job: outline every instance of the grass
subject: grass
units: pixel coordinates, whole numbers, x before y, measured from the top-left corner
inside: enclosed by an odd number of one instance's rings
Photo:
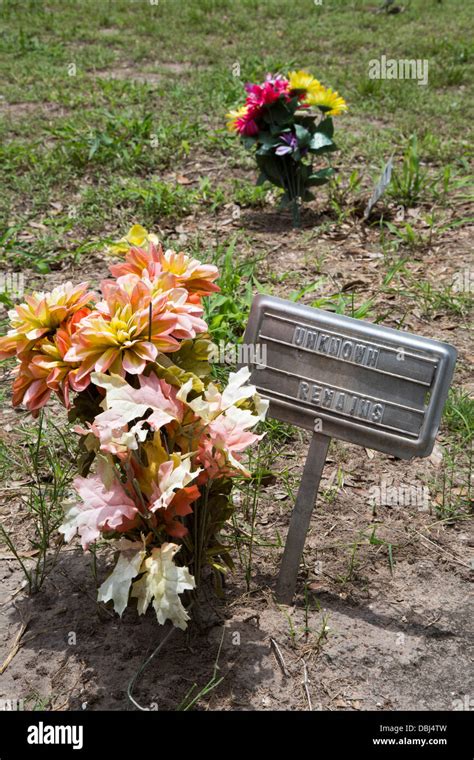
[[[433,14],[421,0],[415,0],[397,17],[371,14],[365,3],[336,1],[318,8],[309,0],[300,0],[297,15],[281,0],[267,0],[264,5],[248,0],[231,3],[223,0],[147,3],[137,7],[123,0],[105,3],[100,8],[90,0],[44,3],[7,0],[1,4],[0,68],[5,102],[13,104],[0,118],[2,193],[3,218],[24,228],[28,219],[46,218],[50,202],[63,201],[84,184],[103,195],[104,189],[117,186],[116,173],[126,174],[131,184],[129,205],[155,222],[176,206],[182,214],[183,194],[178,187],[176,201],[154,187],[157,173],[203,151],[219,156],[229,155],[231,162],[241,166],[247,159],[241,147],[223,128],[225,111],[241,97],[242,83],[269,70],[301,65],[317,71],[321,78],[344,93],[351,107],[349,123],[364,136],[355,140],[352,128],[338,138],[347,161],[360,152],[369,165],[394,147],[401,153],[392,186],[393,197],[406,204],[416,203],[425,193],[427,177],[435,164],[445,171],[448,160],[454,172],[468,142],[466,131],[468,96],[458,90],[470,82],[473,66],[472,43],[468,34],[468,8],[459,0],[436,8]],[[388,51],[394,56],[416,55],[430,59],[430,87],[419,87],[416,82],[368,80],[368,60]],[[266,192],[229,177],[228,195],[240,206],[260,206]],[[346,208],[344,194],[355,190],[360,177],[357,172],[330,191],[333,205]],[[115,204],[102,202],[94,207],[94,232],[114,220]],[[65,229],[56,229],[38,252],[45,261],[63,246]],[[370,124],[374,115],[386,114],[390,127],[385,131]],[[308,24],[318,39],[317,56],[309,42]],[[429,32],[420,39],[419,30],[429,12]],[[175,61],[183,62],[179,71],[168,68]],[[207,205],[206,192],[197,203]],[[436,126],[442,123],[443,138]]]

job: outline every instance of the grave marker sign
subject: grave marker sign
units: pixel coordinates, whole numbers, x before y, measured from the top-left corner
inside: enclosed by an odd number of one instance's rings
[[[244,344],[259,347],[251,356],[265,356],[265,363],[250,364],[252,382],[262,396],[270,401],[269,416],[314,431],[290,525],[277,586],[277,595],[282,602],[289,603],[294,593],[298,569],[326,455],[331,436],[407,459],[428,456],[432,450],[455,366],[456,350],[448,344],[265,295],[257,295],[254,300],[244,338]]]

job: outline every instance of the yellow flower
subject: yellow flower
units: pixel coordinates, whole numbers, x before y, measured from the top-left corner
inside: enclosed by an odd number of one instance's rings
[[[227,123],[227,128],[229,132],[237,131],[238,121],[246,115],[248,106],[245,105],[237,109],[234,109],[227,113],[226,116],[228,120]]]
[[[308,93],[316,90],[321,87],[320,82],[307,72],[301,70],[297,71],[293,71],[288,74],[289,86],[290,90],[303,90],[308,92]]]
[[[156,235],[148,232],[145,228],[138,224],[132,226],[127,235],[116,242],[109,245],[106,251],[113,254],[120,254],[128,252],[131,247],[148,248],[148,243],[158,244],[158,239]]]
[[[328,116],[337,116],[347,110],[347,105],[344,99],[335,91],[320,85],[319,88],[315,89],[308,93],[304,103],[311,106],[324,107],[331,110],[326,111]]]
[[[27,296],[24,303],[17,306],[9,312],[11,328],[5,337],[0,338],[0,360],[10,357],[16,354],[20,357],[32,349],[37,341],[49,333],[53,333],[64,321],[80,310],[95,298],[94,293],[88,291],[88,283],[84,282],[74,287],[70,281],[56,287],[50,292],[35,292]]]
[[[134,275],[129,275],[121,279],[121,284],[106,283],[102,285],[104,300],[97,305],[97,310],[82,320],[79,328],[72,337],[72,344],[64,360],[81,363],[76,379],[81,380],[93,371],[106,373],[109,368],[112,373],[124,376],[125,372],[132,374],[142,374],[147,362],[154,362],[159,351],[170,352],[179,350],[179,342],[169,334],[177,329],[179,315],[172,313],[169,309],[170,294],[165,294],[153,298],[147,285]]]

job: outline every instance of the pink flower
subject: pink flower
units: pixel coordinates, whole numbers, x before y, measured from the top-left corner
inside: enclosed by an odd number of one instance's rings
[[[39,411],[47,402],[52,392],[56,393],[60,400],[66,408],[70,408],[70,389],[78,392],[84,389],[89,384],[89,378],[85,377],[80,380],[76,379],[79,366],[66,361],[65,356],[71,345],[71,339],[82,319],[90,313],[90,308],[83,307],[66,320],[51,338],[46,337],[37,341],[34,350],[22,355],[21,362],[16,369],[16,378],[13,385],[13,407],[23,403],[33,415],[37,416]]]
[[[262,84],[256,84],[248,83],[245,87],[248,94],[246,100],[245,105],[237,110],[231,111],[228,115],[229,119],[228,126],[231,131],[235,131],[242,135],[249,136],[253,136],[258,134],[260,128],[257,121],[262,117],[266,108],[276,102],[280,97],[284,97],[287,102],[290,98],[288,80],[280,76],[273,76],[269,73]]]
[[[269,73],[264,83],[260,85],[248,83],[245,88],[249,94],[246,100],[247,105],[253,108],[260,109],[273,103],[283,95],[287,101],[290,99],[289,92],[289,84],[288,80],[280,76],[272,77]]]
[[[163,247],[150,244],[148,250],[134,247],[127,252],[125,262],[110,266],[111,275],[118,278],[127,274],[134,274],[154,282],[156,289],[163,291],[175,288],[185,288],[190,294],[202,296],[219,291],[219,287],[214,283],[218,276],[218,269],[214,265],[202,264],[199,260],[191,258],[182,252],[176,252],[170,249],[163,251]]]
[[[83,502],[76,504],[67,510],[65,522],[59,529],[64,535],[66,541],[70,541],[77,531],[81,538],[81,546],[85,549],[98,538],[103,531],[126,531],[132,527],[139,511],[135,503],[126,492],[120,482],[113,466],[102,459],[97,473],[86,478],[79,476],[75,478],[73,484]]]
[[[135,275],[129,274],[119,278],[118,283],[102,282],[102,291],[105,299],[97,304],[96,310],[83,320],[72,338],[72,345],[65,357],[65,361],[80,362],[80,367],[76,376],[79,381],[93,371],[102,372],[109,371],[122,376],[127,372],[131,374],[141,374],[148,362],[153,362],[159,351],[170,352],[179,350],[179,342],[170,335],[178,324],[178,317],[168,309],[168,293],[163,293],[153,297],[147,284]]]
[[[242,114],[235,119],[235,128],[238,133],[248,136],[253,136],[259,133],[259,128],[256,119],[260,115],[261,107],[249,106],[245,106],[246,110],[242,112]]]
[[[11,327],[7,335],[0,338],[0,360],[16,355],[21,358],[34,348],[38,341],[61,326],[71,316],[82,309],[90,302],[95,301],[95,294],[88,290],[88,283],[82,283],[74,287],[70,281],[55,288],[50,293],[36,292],[26,297],[25,303],[17,306],[9,312]]]
[[[215,419],[206,428],[204,434],[199,443],[199,452],[196,460],[205,468],[207,475],[211,478],[230,476],[237,474],[250,475],[249,471],[241,464],[239,454],[252,444],[262,439],[264,435],[258,435],[249,431],[247,428],[255,424],[255,418],[249,410],[244,410],[236,407],[232,407]]]

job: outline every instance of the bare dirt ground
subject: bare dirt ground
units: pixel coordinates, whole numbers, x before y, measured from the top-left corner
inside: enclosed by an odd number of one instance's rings
[[[465,520],[439,520],[435,511],[440,495],[432,485],[443,467],[444,439],[442,434],[432,457],[408,462],[341,442],[332,443],[306,546],[294,607],[279,607],[272,598],[282,548],[255,546],[249,589],[240,563],[228,579],[223,600],[214,596],[210,584],[202,586],[200,606],[192,610],[195,619],[186,633],[176,631],[136,681],[133,696],[143,707],[169,711],[181,704],[194,683],[200,690],[211,680],[220,646],[217,675],[224,680],[197,704],[197,709],[234,710],[348,710],[451,709],[474,692],[471,674],[473,631],[469,595],[474,542],[471,525]],[[89,560],[75,544],[63,550],[42,591],[31,598],[24,594],[22,573],[5,548],[0,556],[0,664],[14,654],[0,678],[0,699],[24,698],[28,708],[41,704],[53,709],[134,709],[126,694],[129,682],[166,633],[151,613],[140,619],[131,606],[121,619],[95,602],[95,588]],[[258,266],[261,283],[272,273],[293,272],[295,285],[323,272],[340,284],[348,283],[391,313],[385,324],[396,326],[404,300],[389,301],[379,290],[383,265],[375,234],[352,218],[336,235],[317,231],[325,214],[313,203],[304,220],[303,233],[290,231],[286,222],[273,211],[243,212],[239,220],[232,219],[232,208],[220,210],[216,218],[190,216],[175,229],[163,229],[183,242],[197,231],[209,242],[238,228],[248,233],[248,251],[265,256]],[[456,384],[472,389],[472,346],[465,326],[458,318],[439,312],[427,318],[415,305],[406,319],[403,328],[452,343],[459,350]],[[472,226],[444,234],[428,254],[419,253],[412,263],[420,274],[435,282],[447,281],[469,266],[468,252],[472,249]],[[260,543],[275,543],[276,534],[284,540],[293,502],[278,476],[262,493],[255,527]],[[381,484],[429,484],[429,503],[425,512],[417,505],[398,507],[377,506],[375,515],[369,499],[372,486]],[[276,473],[289,469],[292,493],[296,494],[308,443],[307,435],[297,432],[281,446],[271,468]],[[24,550],[30,549],[26,536],[28,527],[15,472],[0,504],[0,516],[5,525],[19,524]],[[0,435],[7,441],[22,414],[11,410],[8,397],[1,413]],[[90,257],[88,268],[96,281],[106,271],[103,259]],[[87,275],[83,267],[66,271],[68,279],[84,279]],[[99,555],[99,581],[107,575],[107,556]],[[44,288],[59,277],[56,271],[42,280]],[[380,544],[368,543],[374,525]],[[279,295],[287,295],[288,285],[282,285]],[[389,561],[389,544],[393,554],[393,569]]]
[[[306,600],[302,584],[293,608],[279,607],[272,599],[280,551],[257,548],[250,593],[240,572],[229,579],[223,601],[215,598],[209,585],[204,588],[197,618],[187,633],[176,631],[137,682],[133,697],[145,708],[169,710],[179,705],[195,682],[201,688],[210,680],[221,643],[218,674],[225,679],[200,706],[209,709],[309,709],[309,702],[303,686],[305,667],[312,709],[413,710],[452,709],[456,700],[472,693],[472,615],[469,609],[469,547],[473,542],[464,526],[441,526],[432,515],[408,509],[379,508],[376,519],[367,504],[367,486],[383,474],[399,479],[403,468],[412,481],[419,466],[387,460],[377,453],[371,461],[358,447],[338,444],[338,460],[342,454],[348,481],[330,505],[320,501],[313,518],[305,553]],[[121,620],[96,604],[89,560],[79,550],[62,550],[60,559],[41,592],[30,599],[18,592],[23,579],[14,562],[1,558],[2,614],[0,628],[0,660],[11,651],[22,622],[28,623],[18,651],[1,678],[0,699],[16,694],[30,700],[41,695],[53,709],[131,709],[125,690],[141,663],[165,636],[151,614],[142,619],[130,608]],[[291,508],[281,497],[278,482],[268,489],[257,520],[258,535],[264,539],[277,529],[284,536]],[[348,549],[344,547],[378,521],[384,524],[378,536],[394,544],[395,565],[392,576],[384,549],[370,553],[367,546],[360,549],[351,578],[341,585],[348,572]],[[331,455],[322,484],[323,493],[330,486],[337,462]],[[301,445],[293,455],[295,481],[299,475],[304,449]],[[103,558],[99,571],[100,581],[105,577],[107,565]]]

